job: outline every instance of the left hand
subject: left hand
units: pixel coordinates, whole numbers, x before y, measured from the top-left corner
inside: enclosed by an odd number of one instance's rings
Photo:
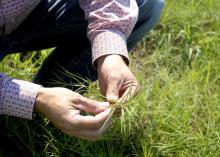
[[[132,98],[139,92],[140,88],[139,84],[137,80],[126,64],[123,59],[120,55],[116,55],[112,54],[114,55],[108,55],[100,57],[97,61],[98,67],[98,79],[102,94],[104,94],[105,95],[108,102],[118,102],[125,103],[129,101]]]

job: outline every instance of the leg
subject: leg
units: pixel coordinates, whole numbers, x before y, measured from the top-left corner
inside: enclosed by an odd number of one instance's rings
[[[146,34],[147,33],[156,25],[159,20],[164,4],[165,0],[137,0],[137,2],[139,6],[139,17],[136,25],[132,33],[127,42],[129,52],[134,46],[135,46],[137,42],[141,40]]]
[[[76,90],[80,88],[81,87],[77,87],[77,85],[82,84],[87,85],[87,81],[83,81],[82,79],[89,80],[94,81],[97,79],[96,71],[94,70],[92,66],[91,53],[89,44],[89,40],[86,45],[86,43],[81,45],[79,42],[79,48],[66,46],[61,46],[55,49],[50,55],[44,62],[41,68],[35,77],[34,82],[40,84],[41,84],[46,87],[61,86],[68,88],[75,91]],[[77,51],[76,50],[81,53],[68,53],[71,52]],[[73,75],[78,75],[81,79],[76,77]],[[86,50],[85,47],[89,47]]]

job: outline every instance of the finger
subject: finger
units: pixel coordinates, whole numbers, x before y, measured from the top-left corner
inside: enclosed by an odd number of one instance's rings
[[[77,135],[76,133],[76,137],[86,140],[94,141],[98,139],[101,135],[98,131],[79,131],[81,132]]]
[[[133,83],[130,85],[129,86],[122,95],[120,99],[117,101],[120,103],[125,103],[129,101],[129,100],[133,98],[139,93],[140,89],[140,87],[138,83],[136,82],[134,83]]]
[[[103,123],[109,118],[110,115],[111,117],[111,112],[112,112],[110,108],[109,108],[104,111],[100,113],[95,116],[88,116],[76,115],[75,117],[75,121],[77,121],[77,127],[79,130],[94,129],[92,130],[99,129],[101,128]]]
[[[96,113],[95,114],[102,112],[110,106],[109,102],[100,102],[93,100],[83,97],[76,103],[74,103],[74,105],[77,109],[92,113]]]
[[[101,131],[99,129],[95,130],[82,130],[75,132],[68,132],[65,134],[69,134],[67,135],[78,137],[82,139],[88,140],[92,140],[92,141],[96,140],[102,136],[104,132],[106,132],[107,129],[110,128],[111,124],[111,121],[110,121],[107,123],[106,124]]]
[[[122,79],[117,77],[112,77],[112,78],[108,80],[106,95],[106,97],[107,101],[111,103],[112,102],[116,102],[118,100],[119,96],[119,92],[123,83],[124,82],[120,80]]]
[[[77,136],[83,139],[92,140],[96,140],[102,136],[104,132],[106,132],[107,129],[110,128],[110,127],[112,123],[111,121],[108,121],[105,125],[100,131],[100,129],[94,130],[90,131],[92,130],[82,130],[78,132]]]
[[[81,131],[73,132],[75,131],[66,131],[68,132],[63,131],[64,133],[70,136],[72,136],[87,140],[95,140],[102,135],[98,132],[98,130],[83,131],[79,130]]]

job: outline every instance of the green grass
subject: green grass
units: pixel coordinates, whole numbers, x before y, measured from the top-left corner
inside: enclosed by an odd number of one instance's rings
[[[108,131],[102,138],[95,142],[91,142],[74,138],[64,135],[59,131],[46,119],[38,115],[35,121],[20,120],[15,118],[1,118],[0,131],[0,136],[5,136],[7,145],[0,141],[0,156],[7,156],[7,152],[14,152],[23,156],[60,156],[117,157],[132,156],[143,157],[166,156],[178,156],[182,157],[189,156],[205,156],[216,157],[220,156],[220,44],[220,9],[219,0],[167,0],[163,15],[160,22],[155,29],[148,34],[135,48],[131,56],[131,67],[143,87],[138,97],[131,101],[129,107],[125,108],[125,112],[121,118],[114,118],[113,126]],[[9,76],[22,79],[31,80],[42,62],[47,57],[47,52],[41,52],[41,56],[38,60],[33,62],[33,57],[35,53],[27,59],[20,61],[20,55],[16,55],[8,56],[0,66],[1,71],[6,72]],[[96,97],[99,93],[96,88],[96,84],[91,84],[87,96]]]

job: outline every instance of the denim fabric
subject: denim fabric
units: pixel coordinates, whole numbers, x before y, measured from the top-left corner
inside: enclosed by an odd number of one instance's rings
[[[64,69],[74,74],[79,75],[83,78],[87,78],[93,81],[97,80],[97,72],[92,68],[91,51],[91,46],[86,34],[87,26],[87,22],[84,18],[84,14],[81,8],[80,8],[77,0],[61,0],[63,1],[55,0],[48,1],[46,0],[42,0],[40,4],[37,7],[17,29],[8,35],[0,38],[0,60],[4,58],[5,55],[17,52],[22,52],[34,50],[38,50],[52,47],[56,47],[56,48],[45,61],[35,78],[33,82],[47,86],[58,86],[57,82],[64,82],[68,84],[77,82],[74,79],[65,74]],[[138,21],[131,35],[127,41],[128,50],[131,50],[140,39],[148,32],[152,29],[159,19],[165,0],[137,0],[139,8],[139,16]],[[74,90],[78,89],[71,86],[65,86]]]

